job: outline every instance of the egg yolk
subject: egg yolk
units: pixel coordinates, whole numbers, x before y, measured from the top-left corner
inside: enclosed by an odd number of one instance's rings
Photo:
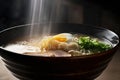
[[[60,42],[66,42],[67,40],[66,36],[64,34],[61,34],[53,36],[53,40],[54,39]]]

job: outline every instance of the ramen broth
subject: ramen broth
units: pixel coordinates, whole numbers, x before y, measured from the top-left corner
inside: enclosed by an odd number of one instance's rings
[[[103,42],[100,40],[99,39],[84,35],[73,34],[69,33],[61,33],[59,34],[46,36],[39,38],[32,39],[24,41],[20,41],[16,43],[9,44],[3,48],[6,50],[17,53],[27,55],[39,56],[56,57],[64,57],[77,56],[90,55],[99,53],[105,51],[109,50],[111,47],[111,45],[107,43]]]

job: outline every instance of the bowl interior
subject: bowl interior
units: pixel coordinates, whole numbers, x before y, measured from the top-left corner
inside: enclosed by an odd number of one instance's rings
[[[0,46],[4,46],[9,43],[13,42],[17,40],[24,40],[29,38],[30,37],[31,27],[32,25],[35,29],[36,26],[38,26],[42,28],[38,28],[37,33],[33,35],[33,37],[37,36],[37,37],[42,35],[43,33],[43,29],[47,29],[48,26],[51,28],[50,34],[51,33],[70,33],[79,34],[83,34],[98,38],[106,42],[111,44],[114,48],[119,42],[119,37],[113,32],[107,29],[95,27],[87,26],[88,25],[74,24],[54,24],[51,26],[42,24],[36,24],[30,25],[32,24],[25,24],[27,25],[22,25],[13,27],[5,30],[0,33]]]

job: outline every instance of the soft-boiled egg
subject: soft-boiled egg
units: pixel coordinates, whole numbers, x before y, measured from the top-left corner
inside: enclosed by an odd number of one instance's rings
[[[72,34],[68,33],[63,33],[53,36],[53,40],[54,39],[60,42],[68,42],[66,41],[72,40],[73,36]]]

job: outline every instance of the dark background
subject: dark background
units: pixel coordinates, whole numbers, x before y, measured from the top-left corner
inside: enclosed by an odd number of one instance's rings
[[[70,13],[71,13],[70,18],[72,15],[74,18],[75,14],[74,16],[74,11],[71,10],[71,9],[74,4],[75,7],[75,5],[79,8],[81,5],[83,9],[84,8],[82,13],[83,15],[82,20],[83,20],[81,24],[86,24],[94,26],[101,26],[112,30],[118,34],[120,35],[120,27],[119,29],[120,23],[120,17],[119,13],[120,15],[119,9],[120,11],[120,6],[118,5],[120,5],[118,0],[108,0],[110,1],[106,0],[64,0],[62,1],[66,1],[73,5],[66,6],[65,4],[64,17],[63,22],[69,22],[69,18],[70,19],[68,15]],[[27,15],[30,0],[0,0],[0,30],[2,30],[9,27],[22,24],[26,24],[27,22],[27,17],[28,13]],[[75,22],[74,20],[73,24]],[[78,12],[79,13],[80,9]],[[77,17],[80,18],[81,18],[81,17]],[[77,15],[79,16],[79,14]],[[77,18],[76,16],[75,18]],[[69,10],[69,13],[68,12]]]

